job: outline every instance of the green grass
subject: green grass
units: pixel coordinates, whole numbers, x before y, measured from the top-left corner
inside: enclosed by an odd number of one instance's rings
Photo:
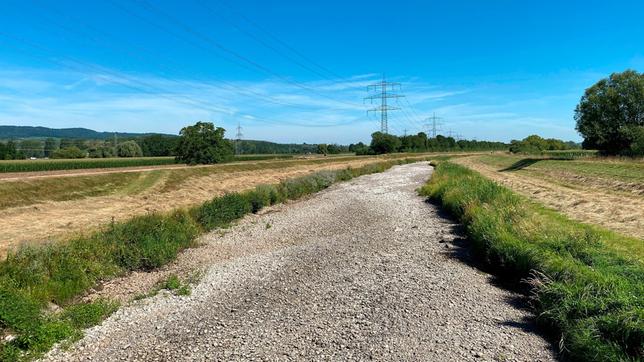
[[[145,166],[170,165],[176,163],[173,157],[142,157],[140,158],[116,158],[94,159],[90,158],[84,159],[53,159],[47,160],[43,159],[35,160],[26,160],[0,161],[0,173],[15,172],[30,172],[41,171],[70,170],[100,168],[109,168],[128,167]]]
[[[176,274],[172,274],[160,283],[159,288],[168,290],[174,293],[175,295],[186,296],[191,294],[191,289],[189,284],[182,282]]]
[[[150,214],[136,217],[128,221],[109,225],[104,230],[85,236],[78,237],[63,243],[25,247],[10,253],[0,264],[0,332],[15,335],[17,339],[7,342],[0,340],[0,357],[5,360],[28,359],[47,351],[54,343],[78,336],[82,328],[99,322],[113,310],[112,304],[103,302],[86,305],[77,303],[78,297],[101,282],[134,270],[151,270],[173,261],[181,250],[196,245],[197,235],[216,228],[225,227],[246,214],[289,199],[296,199],[321,190],[336,182],[350,179],[357,176],[383,171],[396,164],[407,163],[412,160],[402,159],[374,164],[365,167],[335,171],[324,171],[285,181],[276,185],[263,185],[242,193],[233,193],[217,198],[189,210],[180,210],[166,214]],[[46,311],[50,302],[63,308],[64,312],[55,315]],[[175,279],[167,281],[165,287],[181,292],[181,287]]]
[[[626,255],[608,246],[617,243],[641,243],[642,241],[574,221],[530,201],[464,167],[447,162],[439,163],[431,180],[420,192],[438,201],[465,225],[473,252],[495,272],[505,278],[514,282],[529,279],[539,326],[559,337],[563,353],[574,361],[634,361],[642,358],[644,351],[644,266],[641,262],[642,255]]]

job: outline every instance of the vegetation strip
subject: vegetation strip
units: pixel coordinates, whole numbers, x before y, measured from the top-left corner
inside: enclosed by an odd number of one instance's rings
[[[67,242],[40,246],[25,247],[7,256],[6,260],[0,263],[0,326],[4,337],[0,344],[0,359],[5,360],[29,359],[44,353],[59,341],[80,336],[81,329],[99,322],[116,309],[115,304],[104,300],[91,303],[78,303],[80,296],[99,283],[131,271],[145,271],[157,268],[173,260],[182,249],[196,246],[198,235],[220,227],[224,227],[248,213],[256,212],[267,206],[301,197],[325,189],[335,182],[347,180],[362,175],[385,171],[394,165],[420,161],[417,159],[404,159],[383,162],[358,168],[351,168],[335,171],[322,171],[306,176],[284,181],[276,185],[261,185],[250,191],[228,194],[187,210],[180,210],[167,214],[152,214],[136,217],[126,222],[112,224],[107,229],[88,236],[74,239]]]
[[[420,192],[439,202],[465,225],[474,254],[481,258],[494,272],[515,282],[527,281],[537,315],[537,324],[560,337],[560,348],[571,360],[586,361],[621,361],[638,360],[644,357],[644,266],[641,262],[642,255],[624,255],[606,245],[620,243],[641,243],[642,241],[576,222],[530,201],[462,166],[442,161],[437,166],[432,178]]]

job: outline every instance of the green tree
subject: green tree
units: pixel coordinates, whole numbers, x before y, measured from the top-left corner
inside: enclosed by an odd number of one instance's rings
[[[35,157],[40,158],[44,157],[43,143],[40,140],[34,139],[21,140],[19,148],[22,153],[27,157]]]
[[[134,141],[130,140],[131,141],[127,141],[120,143],[117,147],[117,155],[120,157],[141,157],[143,154],[140,146]]]
[[[370,147],[375,154],[381,154],[390,153],[398,151],[399,147],[401,146],[401,142],[400,138],[394,135],[387,134],[380,132],[376,132],[372,134],[372,139]]]
[[[613,73],[607,78],[601,80],[586,90],[575,110],[576,129],[581,133],[584,138],[583,147],[589,149],[596,149],[601,150],[609,154],[630,153],[639,146],[633,144],[638,142],[638,138],[644,126],[644,74],[633,70],[627,70],[621,73]]]
[[[7,144],[0,142],[0,160],[8,160],[21,159],[26,158],[21,152],[17,150],[15,143],[12,141],[8,141]]]
[[[177,161],[189,164],[211,164],[224,162],[233,158],[233,144],[228,140],[224,139],[225,128],[215,127],[211,122],[198,122],[194,125],[185,127],[181,130],[176,152],[176,157]]]
[[[58,142],[53,138],[48,138],[45,140],[44,149],[44,156],[47,157],[52,157],[54,151],[58,149]]]
[[[329,153],[328,146],[327,144],[318,144],[317,147],[317,151],[315,151],[319,154],[325,155],[325,156]]]
[[[140,144],[144,156],[150,157],[173,156],[176,148],[179,138],[175,136],[155,135],[149,135],[151,136],[146,136],[140,139],[138,143]]]
[[[82,158],[86,157],[86,153],[80,150],[78,147],[74,146],[70,146],[68,147],[62,148],[57,150],[52,153],[52,158],[59,159],[69,159]]]

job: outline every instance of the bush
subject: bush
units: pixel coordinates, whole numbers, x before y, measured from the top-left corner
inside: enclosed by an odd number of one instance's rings
[[[248,198],[238,193],[230,193],[205,203],[195,211],[197,222],[206,230],[211,230],[215,228],[228,226],[230,222],[243,216],[252,211],[252,206]]]
[[[126,141],[119,144],[117,148],[117,155],[120,157],[142,157],[143,153],[141,148],[135,141],[131,140],[130,141]]]
[[[174,259],[180,250],[193,245],[198,232],[197,226],[187,212],[179,211],[168,216],[153,214],[136,217],[125,223],[116,225],[110,230],[98,236],[101,243],[107,244],[112,253],[116,265],[126,270],[151,270],[159,267]]]

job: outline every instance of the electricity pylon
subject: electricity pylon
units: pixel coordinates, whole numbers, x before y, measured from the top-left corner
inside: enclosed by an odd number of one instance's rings
[[[243,136],[242,132],[242,128],[239,122],[238,123],[236,136],[235,147],[235,154],[239,154],[240,151],[239,151],[241,140]]]
[[[367,115],[370,112],[380,112],[381,116],[381,132],[387,134],[388,132],[388,111],[401,109],[398,107],[389,106],[387,100],[391,98],[400,98],[405,96],[394,93],[396,85],[400,91],[400,83],[394,82],[387,82],[383,74],[383,78],[381,82],[372,84],[367,86],[367,91],[374,90],[376,93],[370,96],[364,98],[364,100],[369,100],[373,105],[373,100],[380,99],[380,106],[367,110]]]
[[[426,122],[430,122],[431,120],[431,127],[432,137],[435,138],[436,138],[437,132],[437,126],[441,125],[440,124],[439,121],[443,118],[439,117],[436,117],[435,113],[433,113],[432,117],[429,117],[425,119]],[[429,124],[426,125],[429,126]]]

